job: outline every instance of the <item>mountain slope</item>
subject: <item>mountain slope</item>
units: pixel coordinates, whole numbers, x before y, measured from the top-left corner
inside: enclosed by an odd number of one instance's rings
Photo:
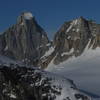
[[[99,62],[100,56],[100,25],[95,23],[95,22],[87,20],[81,17],[79,18],[69,22],[66,22],[56,34],[54,40],[54,52],[50,54],[50,56],[43,59],[43,60],[48,62],[48,60],[50,60],[47,66],[46,70],[62,75],[66,77],[66,76],[72,79],[77,83],[79,88],[84,91],[88,91],[96,100],[100,100],[100,87],[99,89],[100,81],[100,77],[99,79],[100,73],[100,60]],[[51,57],[52,57],[52,59],[48,59]]]
[[[35,17],[29,12],[25,12],[21,14],[18,18],[16,24],[12,26],[1,35],[0,36],[0,54],[7,56],[16,60],[19,60],[27,64],[30,64],[37,65],[38,62],[41,56],[43,56],[46,51],[48,50],[48,46],[47,45],[49,42],[49,40],[45,31],[40,27],[35,19]]]
[[[73,82],[73,81],[70,80],[58,75],[44,71],[34,68],[30,68],[26,66],[14,65],[12,64],[8,66],[2,65],[0,65],[0,100],[91,100],[91,98],[85,94],[81,92],[78,90]]]
[[[76,58],[84,53],[86,48],[88,44],[88,48],[93,49],[97,49],[95,48],[100,47],[100,25],[95,23],[95,22],[87,20],[82,17],[81,17],[79,18],[78,18],[74,20],[67,22],[66,21],[55,35],[54,39],[53,44],[54,51],[47,57],[46,57],[42,60],[46,61],[47,65],[46,68],[48,65],[52,60],[53,58],[53,63],[56,65],[58,65],[63,62],[69,59],[74,56],[76,57]]]
[[[78,84],[78,88],[79,88],[86,91],[90,92],[91,96],[92,96],[98,100],[100,99],[100,87],[99,89],[100,81],[100,49],[99,47],[94,50],[90,49],[91,50],[86,50],[81,56],[77,57],[77,58],[73,56],[74,57],[72,57],[66,61],[65,61],[62,63],[61,63],[58,65],[53,64],[53,61],[51,62],[46,70],[50,71],[51,72],[58,73],[56,74],[62,75],[66,77],[67,76],[69,78],[73,79],[75,82],[76,83]]]
[[[100,100],[100,87],[99,89],[100,81],[100,60],[99,62],[100,56],[100,25],[95,23],[95,22],[87,20],[82,17],[79,18],[68,22],[67,22],[63,25],[55,35],[53,43],[53,47],[54,51],[46,57],[45,56],[43,60],[42,58],[43,64],[44,65],[46,65],[46,69],[45,70],[59,74],[72,79],[77,83],[79,88],[83,91],[89,94],[96,100]],[[87,91],[89,92],[86,92]]]

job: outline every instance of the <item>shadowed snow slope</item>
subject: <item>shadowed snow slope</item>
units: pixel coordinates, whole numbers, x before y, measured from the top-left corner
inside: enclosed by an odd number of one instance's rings
[[[83,54],[82,55],[78,57],[74,57],[74,56],[66,61],[62,63],[61,63],[58,65],[57,66],[53,64],[53,61],[51,62],[46,70],[50,70],[49,71],[58,73],[65,76],[66,77],[67,75],[67,77],[72,79],[77,83],[79,88],[90,92],[98,95],[99,98],[100,96],[100,49],[99,47],[94,50],[93,49],[85,50]],[[100,98],[98,99],[99,100],[100,100]]]

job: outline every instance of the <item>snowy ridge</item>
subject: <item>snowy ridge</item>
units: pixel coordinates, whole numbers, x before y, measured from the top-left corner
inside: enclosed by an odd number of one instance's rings
[[[61,56],[68,55],[74,52],[74,48],[73,48],[68,52],[63,52],[61,55]]]
[[[51,88],[54,89],[54,90],[59,92],[60,94],[61,95],[53,94],[52,91],[50,95],[52,96],[52,99],[55,95],[56,98],[53,100],[86,100],[84,99],[89,100],[91,100],[91,98],[87,95],[79,91],[76,86],[73,82],[73,81],[66,78],[58,74],[53,73],[39,70],[37,70],[36,69],[35,74],[40,73],[41,73],[42,77],[41,76],[41,81],[38,83],[36,83],[37,86],[42,84],[43,82],[46,78],[50,79]],[[79,95],[79,97],[78,99],[76,95]],[[44,96],[47,94],[43,94]],[[32,84],[31,85],[32,87]]]
[[[44,58],[47,57],[52,54],[53,50],[54,52],[54,47],[50,47],[48,51],[46,51],[46,53],[40,58]],[[46,44],[49,45],[51,44]]]

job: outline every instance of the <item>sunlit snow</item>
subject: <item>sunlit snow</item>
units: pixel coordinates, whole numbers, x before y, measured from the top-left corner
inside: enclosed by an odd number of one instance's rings
[[[26,13],[24,13],[24,18],[28,20],[32,19],[33,17],[32,13],[28,12]]]

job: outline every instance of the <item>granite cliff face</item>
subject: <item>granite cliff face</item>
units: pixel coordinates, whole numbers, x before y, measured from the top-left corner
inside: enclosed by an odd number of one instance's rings
[[[54,50],[49,56],[45,56],[42,60],[43,67],[44,66],[48,66],[48,65],[52,60],[54,64],[57,65],[62,62],[66,61],[67,60],[73,56],[77,57],[81,55],[85,50],[85,49],[89,50],[87,49],[97,49],[95,48],[100,47],[100,25],[95,23],[95,22],[91,20],[87,20],[82,17],[80,17],[76,19],[71,21],[67,22],[64,23],[56,34],[55,34],[53,42],[53,46]]]
[[[48,46],[49,40],[46,33],[38,24],[35,19],[30,12],[24,12],[26,13],[22,13],[19,17],[18,16],[17,23],[4,32],[1,36],[0,34],[0,54],[3,55],[7,56],[16,60],[22,61],[23,62],[27,64],[37,65],[38,61],[39,61],[41,56],[43,56],[46,51],[48,50]]]

